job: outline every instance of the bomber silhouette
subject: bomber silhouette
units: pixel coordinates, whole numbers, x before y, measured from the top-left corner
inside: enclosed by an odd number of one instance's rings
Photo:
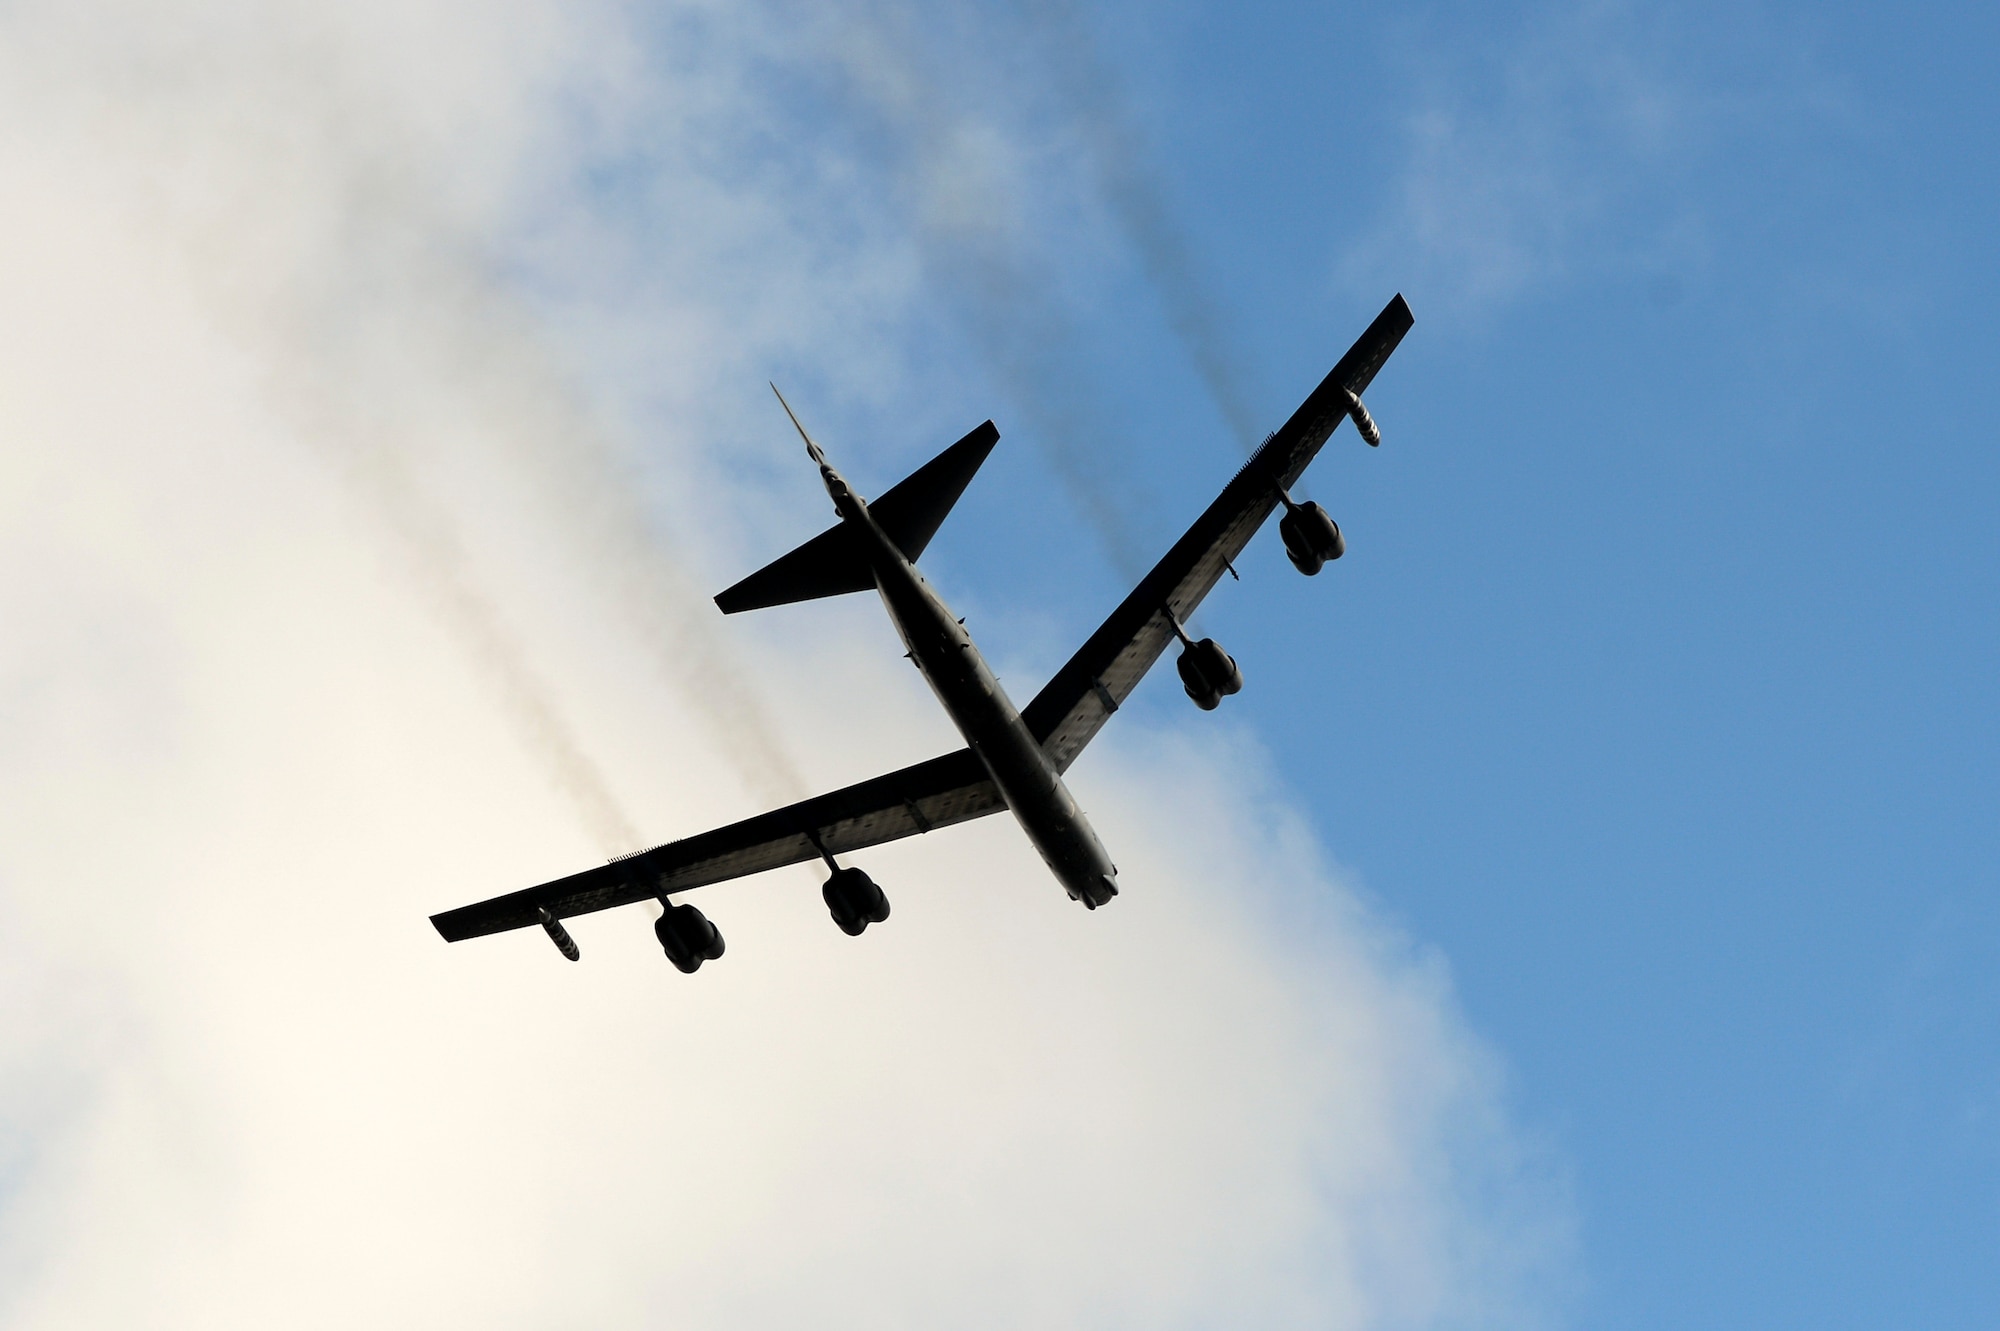
[[[1340,529],[1318,504],[1294,502],[1289,491],[1342,420],[1351,418],[1368,445],[1380,445],[1380,434],[1360,397],[1414,321],[1399,294],[1124,601],[1025,708],[1016,709],[964,628],[916,567],[916,561],[999,438],[988,420],[870,504],[852,489],[778,394],[821,475],[840,521],[714,598],[726,614],[873,588],[968,747],[895,772],[556,880],[431,917],[448,942],[539,924],[568,959],[581,955],[562,919],[654,897],[666,908],[654,928],[668,959],[688,974],[724,954],[721,932],[696,906],[671,899],[689,890],[817,858],[829,868],[822,896],[837,926],[852,936],[888,918],[889,900],[867,874],[836,856],[1008,809],[1071,898],[1094,910],[1117,896],[1116,868],[1061,777],[1168,647],[1180,643],[1177,669],[1189,698],[1206,711],[1242,687],[1238,665],[1212,638],[1191,639],[1186,621],[1273,512],[1283,507],[1279,536],[1294,567],[1311,576],[1345,551]]]

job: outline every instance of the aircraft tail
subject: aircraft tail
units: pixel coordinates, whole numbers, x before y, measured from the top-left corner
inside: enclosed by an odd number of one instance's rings
[[[853,530],[843,521],[715,596],[716,605],[726,614],[871,589],[875,580]],[[916,561],[999,438],[997,429],[989,419],[867,506],[878,524],[910,560]]]

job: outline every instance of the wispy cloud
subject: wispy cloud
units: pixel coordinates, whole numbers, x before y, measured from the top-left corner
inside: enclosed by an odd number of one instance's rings
[[[1444,965],[1373,919],[1287,807],[1253,748],[1123,731],[1076,776],[1129,884],[1112,910],[1087,915],[1065,902],[1013,828],[996,819],[869,857],[897,903],[892,923],[853,941],[831,928],[805,872],[714,891],[730,955],[691,981],[667,968],[633,911],[578,920],[579,967],[527,934],[446,948],[422,915],[573,868],[592,850],[492,662],[514,662],[630,820],[690,831],[792,781],[749,678],[782,671],[796,692],[777,712],[803,752],[864,732],[886,766],[936,725],[890,653],[830,684],[798,660],[734,659],[658,527],[692,548],[729,525],[696,502],[644,504],[637,476],[718,471],[692,430],[644,459],[560,348],[596,343],[684,349],[643,367],[672,402],[715,398],[721,374],[819,345],[833,380],[886,354],[815,336],[857,292],[908,345],[926,328],[879,218],[831,240],[799,199],[740,160],[704,159],[714,119],[757,124],[771,91],[753,72],[799,58],[783,16],[734,6],[673,11],[717,59],[701,71],[674,64],[615,7],[414,3],[242,11],[190,2],[77,26],[62,6],[11,10],[0,34],[4,166],[21,205],[0,218],[1,542],[0,904],[9,1009],[35,1018],[0,1035],[2,1313],[11,1326],[659,1325],[1234,1324],[1390,1327],[1540,1323],[1566,1264],[1565,1203],[1509,1124],[1501,1073],[1458,1018]],[[576,179],[575,162],[602,154],[636,173],[613,192]],[[933,158],[1003,160],[1024,150],[999,133]],[[549,258],[553,233],[594,239],[593,258]],[[709,306],[724,291],[743,296],[739,323]]]
[[[1675,203],[1671,183],[1691,161],[1704,128],[1700,93],[1676,78],[1657,26],[1626,6],[1589,3],[1548,6],[1517,20],[1493,20],[1510,30],[1447,34],[1414,29],[1405,44],[1408,78],[1421,90],[1402,128],[1403,166],[1378,215],[1343,261],[1343,277],[1356,288],[1377,289],[1386,275],[1423,292],[1426,304],[1471,314],[1612,262],[1668,264],[1700,251],[1700,224]]]

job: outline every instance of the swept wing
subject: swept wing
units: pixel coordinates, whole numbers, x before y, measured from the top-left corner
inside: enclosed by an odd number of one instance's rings
[[[1285,424],[1273,433],[1203,514],[1021,714],[1024,721],[1060,770],[1066,770],[1176,637],[1169,613],[1183,624],[1278,505],[1280,489],[1293,485],[1337,426],[1366,387],[1412,325],[1414,317],[1400,294],[1396,296]]]
[[[888,842],[1000,811],[1006,806],[981,762],[968,748],[708,832],[676,841],[541,885],[433,916],[431,921],[446,940],[453,941],[538,924],[543,908],[558,920],[820,858]]]

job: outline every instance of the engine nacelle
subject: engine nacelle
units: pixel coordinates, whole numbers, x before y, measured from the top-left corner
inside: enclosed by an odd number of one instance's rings
[[[1278,527],[1289,559],[1300,572],[1309,576],[1316,575],[1328,561],[1340,558],[1345,552],[1344,539],[1337,525],[1319,504],[1310,502],[1302,505],[1289,505]]]
[[[1231,656],[1210,637],[1186,646],[1177,660],[1177,669],[1189,697],[1203,710],[1215,710],[1221,698],[1239,692],[1243,683],[1241,672]]]
[[[886,893],[861,869],[849,867],[836,870],[823,885],[823,898],[835,923],[848,936],[859,936],[870,923],[879,923],[889,918],[890,908]]]
[[[1381,440],[1380,431],[1372,417],[1358,396],[1351,391],[1347,391],[1345,395],[1348,406],[1348,413],[1353,420],[1357,429],[1365,441],[1372,447],[1379,447]]]
[[[718,929],[698,908],[688,904],[669,905],[654,925],[656,936],[668,958],[681,972],[691,974],[698,970],[704,961],[718,959],[724,954],[724,941]]]

